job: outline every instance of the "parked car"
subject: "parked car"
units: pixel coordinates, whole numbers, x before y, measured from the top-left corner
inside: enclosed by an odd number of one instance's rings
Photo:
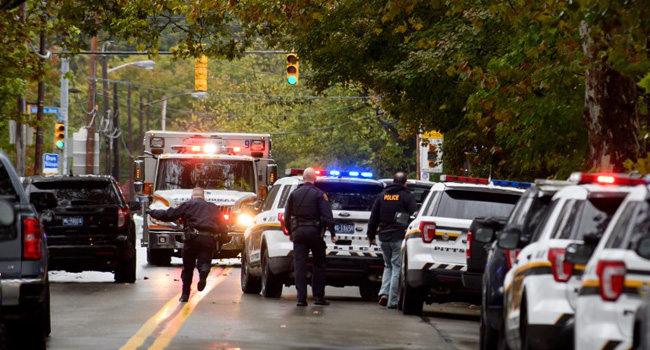
[[[49,283],[48,278],[48,252],[37,210],[44,210],[53,207],[54,196],[50,193],[33,196],[31,205],[23,189],[19,178],[6,154],[0,150],[0,215],[3,219],[0,225],[0,268],[2,291],[2,310],[0,315],[2,322],[6,324],[10,333],[23,348],[40,349],[45,348],[46,338],[51,332]]]
[[[466,263],[467,269],[462,272],[462,282],[464,287],[480,294],[482,285],[482,277],[486,264],[488,253],[488,245],[492,243],[497,232],[503,228],[509,217],[499,216],[495,217],[479,217],[474,219],[470,225],[467,236]]]
[[[77,272],[89,270],[114,272],[115,282],[132,283],[136,281],[136,247],[135,224],[129,208],[116,181],[111,176],[99,175],[80,175],[78,176],[55,176],[27,178],[24,183],[26,191],[30,198],[45,193],[52,193],[57,199],[50,218],[43,222],[50,254],[50,269]]]

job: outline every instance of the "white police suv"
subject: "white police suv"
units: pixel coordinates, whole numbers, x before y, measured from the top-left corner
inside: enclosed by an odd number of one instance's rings
[[[630,178],[623,176],[573,173],[570,180],[577,184],[565,187],[555,194],[546,215],[533,233],[529,243],[519,252],[504,280],[505,291],[504,295],[505,331],[508,346],[512,349],[571,349],[573,340],[573,319],[580,280],[583,271],[580,265],[575,265],[565,260],[566,249],[569,244],[587,242],[593,245],[599,240],[613,215],[633,187],[619,185],[632,183]],[[504,231],[499,234],[498,245],[504,249],[520,249],[520,233]]]
[[[635,313],[650,290],[650,191],[647,185],[636,186],[621,205],[586,266],[577,302],[575,321],[575,348],[579,350],[594,349],[606,349],[611,350],[632,348]],[[585,244],[571,246],[566,249],[577,256],[576,262],[581,263],[588,259],[592,249]],[[567,259],[572,258],[568,252]]]
[[[327,285],[339,287],[348,286],[359,286],[361,297],[368,299],[376,299],[378,294],[383,270],[383,260],[380,248],[376,246],[370,247],[366,232],[371,208],[377,196],[384,188],[384,183],[373,179],[371,172],[328,170],[317,170],[315,186],[326,192],[331,203],[334,218],[337,222],[336,227],[337,244],[331,243],[329,230],[325,235],[327,260],[326,279]],[[295,175],[279,179],[272,187],[252,225],[244,233],[245,246],[242,256],[241,288],[244,293],[255,294],[262,292],[263,296],[277,298],[281,296],[283,285],[294,285],[293,245],[284,226],[284,209],[289,195],[302,182],[300,169],[287,169],[288,175]]]
[[[467,234],[470,224],[475,217],[486,216],[508,216],[523,193],[522,189],[505,186],[511,184],[503,181],[501,186],[495,186],[487,179],[472,178],[446,175],[441,175],[440,182],[433,185],[427,197],[415,218],[409,225],[405,239],[402,245],[402,259],[400,288],[398,307],[406,314],[421,314],[424,302],[434,298],[441,301],[460,300],[467,296],[475,298],[479,295],[463,295],[462,271],[466,269],[466,256]]]

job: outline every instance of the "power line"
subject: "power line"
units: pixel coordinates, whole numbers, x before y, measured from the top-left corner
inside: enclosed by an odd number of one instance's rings
[[[338,124],[328,125],[330,126],[319,128],[302,130],[300,131],[270,134],[273,136],[279,136],[293,134],[309,134],[314,132],[321,131],[329,130],[348,125],[372,118],[377,118],[381,115],[371,115],[365,117],[359,118],[351,121]]]

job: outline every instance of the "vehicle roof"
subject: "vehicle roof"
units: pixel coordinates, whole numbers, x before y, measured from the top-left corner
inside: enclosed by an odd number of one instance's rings
[[[60,181],[113,181],[113,177],[110,175],[93,175],[89,174],[87,175],[64,175],[42,176],[35,176],[27,177],[24,181],[31,182],[37,182]]]
[[[187,135],[210,136],[221,136],[244,137],[270,137],[270,134],[246,133],[241,133],[219,132],[186,132],[172,131],[154,130],[150,130],[145,133],[145,135],[151,136],[152,133],[155,136],[182,136]]]
[[[244,155],[238,155],[216,154],[198,154],[176,153],[167,153],[159,155],[159,158],[164,159],[215,159],[236,160],[240,160],[253,161],[254,159],[253,157]]]
[[[372,179],[353,178],[345,177],[336,177],[324,176],[320,176],[316,178],[316,182],[331,182],[346,183],[369,184],[375,184],[379,185],[383,187],[384,183],[378,180]],[[289,177],[284,177],[277,180],[275,184],[299,184],[303,183],[302,176],[287,176]]]
[[[435,182],[426,181],[413,179],[407,179],[407,184],[422,186],[431,188],[435,183]],[[394,179],[384,178],[386,179],[381,179],[379,180],[387,185],[392,184],[393,180]]]
[[[632,186],[602,185],[594,184],[584,184],[582,185],[574,185],[568,186],[562,189],[555,194],[553,198],[584,199],[588,197],[592,194],[613,193],[629,193],[636,187]]]
[[[524,189],[515,187],[496,186],[491,184],[476,184],[456,182],[443,182],[434,184],[431,190],[443,191],[448,189],[461,190],[484,191],[489,192],[516,193],[520,194],[524,192]]]

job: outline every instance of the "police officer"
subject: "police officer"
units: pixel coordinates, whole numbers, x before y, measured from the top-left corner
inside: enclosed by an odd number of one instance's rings
[[[400,249],[410,217],[417,209],[415,197],[406,189],[407,178],[404,172],[396,172],[392,184],[386,187],[376,200],[373,205],[368,225],[367,235],[371,245],[376,245],[376,233],[379,228],[380,246],[382,250],[385,267],[382,278],[382,283],[379,295],[379,305],[393,309],[397,307],[399,279],[401,263]]]
[[[193,189],[191,199],[174,208],[170,208],[166,210],[148,210],[150,217],[163,221],[175,221],[181,218],[185,227],[182,255],[183,261],[183,270],[181,276],[183,286],[180,302],[188,302],[193,276],[193,271],[196,265],[200,277],[197,287],[198,291],[204,290],[211,267],[212,256],[216,246],[214,235],[227,234],[227,226],[222,216],[220,208],[216,204],[205,201],[204,190],[198,187]]]
[[[307,306],[307,262],[310,249],[312,253],[312,293],[314,297],[314,305],[329,305],[329,301],[324,298],[325,283],[326,245],[323,239],[325,226],[330,230],[331,240],[334,244],[338,239],[335,234],[333,214],[329,200],[325,192],[315,187],[316,176],[313,168],[306,168],[303,173],[303,182],[289,197],[285,209],[285,219],[289,223],[287,228],[293,241],[294,251],[295,284],[297,291],[297,306]]]

